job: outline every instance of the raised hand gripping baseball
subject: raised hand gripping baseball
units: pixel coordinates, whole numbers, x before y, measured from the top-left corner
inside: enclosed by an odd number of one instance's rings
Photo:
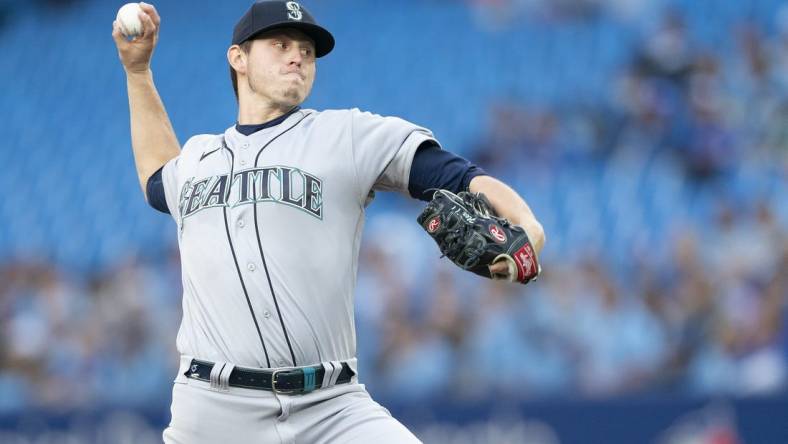
[[[113,21],[113,27],[112,36],[117,46],[120,60],[127,72],[146,72],[150,67],[150,61],[155,47],[158,40],[158,34],[160,23],[160,17],[153,5],[142,2],[139,5],[141,10],[138,14],[142,27],[142,33],[129,41],[124,34],[122,24],[117,20]]]

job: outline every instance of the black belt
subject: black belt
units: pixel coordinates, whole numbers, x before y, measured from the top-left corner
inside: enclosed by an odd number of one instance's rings
[[[316,366],[276,369],[272,370],[264,369],[259,370],[235,367],[230,374],[228,382],[229,386],[270,391],[287,394],[298,394],[307,393],[322,387],[326,371],[322,365],[314,365]],[[215,363],[193,359],[184,375],[189,378],[210,382],[210,376]],[[355,374],[346,362],[342,362],[340,372],[336,380],[336,384],[349,383]]]

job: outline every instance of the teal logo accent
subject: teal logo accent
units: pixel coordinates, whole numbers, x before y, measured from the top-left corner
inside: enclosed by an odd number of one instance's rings
[[[316,381],[315,374],[315,368],[310,367],[303,368],[304,378],[304,392],[309,392],[314,390]]]

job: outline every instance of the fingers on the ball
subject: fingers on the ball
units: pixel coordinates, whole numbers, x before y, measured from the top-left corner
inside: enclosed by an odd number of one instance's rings
[[[150,16],[154,24],[157,28],[160,24],[160,17],[154,6],[150,4],[144,2],[140,2],[139,4],[141,8],[146,14]]]
[[[144,12],[140,12],[139,15],[143,28],[141,38],[151,38],[155,33],[156,28],[150,16]]]
[[[113,25],[112,36],[118,46],[119,45],[126,41],[125,40],[123,33],[121,29],[121,26],[117,20],[113,21]]]

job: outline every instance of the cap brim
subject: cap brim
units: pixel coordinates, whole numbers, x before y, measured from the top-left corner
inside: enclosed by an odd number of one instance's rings
[[[318,25],[303,22],[287,21],[285,22],[275,23],[264,28],[244,39],[244,41],[253,39],[263,33],[276,29],[291,28],[296,29],[301,31],[313,40],[315,44],[315,56],[319,58],[324,56],[331,52],[335,45],[335,41],[333,36],[330,32]]]

